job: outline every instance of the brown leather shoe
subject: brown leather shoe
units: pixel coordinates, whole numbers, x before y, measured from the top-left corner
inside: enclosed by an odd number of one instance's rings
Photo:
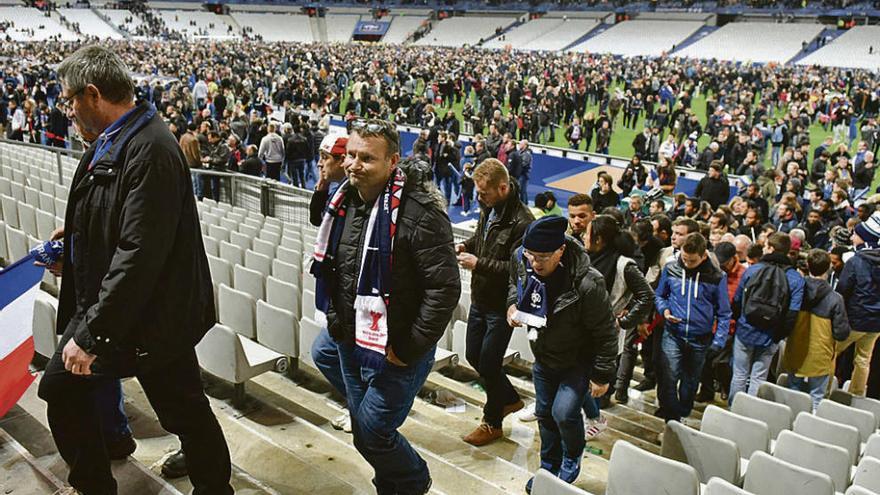
[[[504,406],[503,411],[502,417],[504,418],[511,414],[516,412],[524,408],[525,404],[522,400],[518,400],[517,402]]]
[[[478,447],[486,445],[504,436],[501,428],[495,428],[485,423],[481,423],[475,430],[463,438],[465,442]]]

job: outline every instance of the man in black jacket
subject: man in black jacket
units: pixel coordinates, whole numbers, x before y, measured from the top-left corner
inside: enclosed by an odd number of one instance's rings
[[[723,164],[720,160],[715,160],[710,165],[707,174],[699,182],[696,189],[695,194],[701,201],[707,201],[711,206],[714,211],[721,205],[727,203],[730,195],[730,187],[727,178],[722,174]]]
[[[380,494],[424,494],[430,489],[431,481],[426,463],[397,430],[405,420],[416,396],[432,367],[437,342],[443,334],[460,297],[460,278],[455,259],[451,226],[443,204],[417,181],[406,178],[402,189],[391,193],[398,184],[399,139],[394,124],[378,120],[355,121],[348,142],[344,166],[348,179],[339,202],[345,213],[337,216],[338,240],[335,247],[329,245],[318,272],[329,300],[326,314],[329,333],[338,344],[355,446],[375,470],[374,484]],[[371,225],[381,226],[386,220],[377,218],[397,202],[392,198],[399,198],[398,214],[390,213],[393,241],[387,258],[379,258],[376,269],[362,262],[364,250],[380,252],[389,245],[378,238],[389,234],[367,232]],[[360,290],[363,284],[380,284],[382,297],[369,297],[373,292]],[[383,260],[390,260],[389,272],[383,272]],[[378,282],[372,275],[378,270]]]
[[[504,417],[521,409],[524,405],[503,371],[502,362],[513,332],[506,320],[506,296],[510,266],[510,257],[519,245],[526,228],[534,218],[528,209],[519,199],[517,183],[511,180],[505,166],[496,159],[487,159],[476,168],[473,176],[481,207],[481,215],[474,235],[463,243],[456,246],[460,266],[472,272],[471,285],[471,304],[468,316],[466,358],[473,368],[479,372],[487,395],[482,423],[463,440],[479,447],[504,436],[501,428]]]
[[[567,222],[565,218],[549,216],[539,219],[530,225],[523,239],[522,247],[512,254],[506,317],[509,325],[527,328],[514,330],[528,332],[531,347],[535,357],[533,368],[536,398],[535,413],[538,419],[541,442],[541,468],[548,470],[565,482],[572,483],[578,476],[585,443],[585,434],[581,411],[585,395],[589,392],[594,397],[600,397],[606,392],[615,372],[618,347],[617,328],[602,274],[591,266],[589,256],[575,239],[565,236]],[[528,480],[526,491],[531,492],[532,480]]]
[[[84,138],[93,143],[80,162],[72,182],[63,235],[65,248],[61,270],[63,283],[59,300],[57,328],[62,335],[58,349],[50,360],[39,387],[39,396],[47,402],[48,421],[60,454],[70,467],[69,483],[84,494],[116,494],[116,489],[94,399],[95,390],[108,380],[136,375],[163,426],[180,437],[195,494],[230,494],[231,465],[225,438],[204,394],[194,347],[215,322],[212,284],[199,226],[188,169],[180,147],[150,102],[133,106],[134,85],[122,60],[109,49],[88,45],[67,58],[57,69],[69,115]]]

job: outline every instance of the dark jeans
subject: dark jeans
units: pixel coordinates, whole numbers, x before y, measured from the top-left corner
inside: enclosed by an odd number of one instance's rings
[[[222,178],[217,176],[209,176],[211,177],[206,177],[206,181],[209,181],[210,185],[210,190],[212,195],[212,199],[220,203],[222,194]],[[206,186],[206,190],[208,189]]]
[[[617,373],[615,389],[624,391],[624,393],[628,390],[630,382],[633,376],[636,359],[638,354],[637,341],[639,338],[638,327],[634,327],[626,330],[622,351],[620,357]]]
[[[518,178],[518,182],[520,189],[520,198],[523,203],[527,205],[529,204],[528,197],[528,190],[529,176],[524,174]]]
[[[338,344],[333,340],[326,328],[323,328],[312,344],[311,351],[311,357],[316,366],[323,375],[340,394],[346,397],[346,388],[339,356]]]
[[[194,495],[233,494],[230,484],[231,466],[228,448],[219,424],[214,416],[203,390],[197,358],[193,349],[156,370],[138,373],[137,377],[163,428],[179,437],[187,460],[187,465]],[[61,355],[63,348],[72,335],[73,325],[62,338],[55,353],[48,363],[39,387],[39,397],[46,401],[48,420],[58,451],[70,469],[68,480],[73,487],[86,495],[116,495],[117,485],[111,474],[110,462],[104,441],[104,432],[98,407],[98,395],[108,387],[107,381],[118,381],[118,377],[103,375],[77,376],[65,370]]]
[[[292,185],[303,188],[306,188],[306,179],[305,175],[306,167],[306,160],[293,160],[288,165],[288,173]]]
[[[279,162],[275,163],[267,162],[266,165],[266,177],[272,179],[280,181],[280,177],[281,163]]]
[[[535,411],[538,421],[541,444],[541,466],[552,472],[558,472],[563,459],[578,459],[582,456],[585,445],[585,433],[581,410],[585,395],[589,394],[589,372],[587,367],[578,367],[560,371],[545,367],[536,362],[533,366],[533,378],[536,398]]]
[[[664,419],[668,420],[679,420],[690,415],[693,407],[695,397],[706,355],[713,337],[711,333],[706,336],[691,340],[686,339],[665,331],[662,342],[662,355],[663,371],[661,379],[665,382],[660,392],[665,396],[663,401]]]
[[[97,403],[97,408],[101,417],[101,422],[104,438],[106,442],[113,442],[132,435],[128,419],[125,412],[121,383],[119,379],[98,380],[95,392]]]
[[[512,329],[508,326],[505,313],[499,312],[483,311],[477,306],[472,304],[469,311],[466,342],[466,360],[480,374],[487,397],[483,412],[483,420],[492,427],[500,428],[503,420],[503,408],[520,400],[519,396],[505,374],[502,363],[512,335]]]
[[[380,371],[360,366],[352,344],[342,344],[338,346],[347,395],[348,406],[351,416],[354,445],[364,458],[375,470],[374,484],[379,495],[404,494],[423,494],[428,484],[429,474],[427,464],[397,430],[405,421],[416,396],[433,367],[435,348],[430,348],[423,357],[405,367],[398,367],[389,363]]]
[[[734,338],[731,335],[728,339],[724,348],[717,353],[708,351],[704,365],[701,381],[701,390],[706,391],[700,393],[710,394],[714,395],[717,391],[715,387],[716,380],[720,385],[722,392],[728,392],[732,377],[731,362],[733,342]]]

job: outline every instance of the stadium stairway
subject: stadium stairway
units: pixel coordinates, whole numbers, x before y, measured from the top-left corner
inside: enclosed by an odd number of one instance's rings
[[[566,51],[570,49],[583,43],[593,37],[598,35],[614,26],[613,24],[599,23],[592,29],[579,38],[562,49],[561,51]]]
[[[125,31],[121,29],[115,24],[112,21],[108,16],[103,13],[97,7],[91,6],[90,9],[96,16],[102,20],[115,31],[120,34],[123,38],[128,38],[129,34]]]
[[[515,22],[507,26],[497,33],[489,37],[484,39],[478,46],[482,46],[486,43],[490,41],[500,37],[514,29],[522,25],[526,22],[528,22],[518,18]]]
[[[832,42],[846,32],[845,30],[839,30],[835,28],[827,28],[822,30],[815,38],[809,41],[806,51],[802,50],[794,57],[787,62],[787,64],[795,64],[821,48]],[[825,44],[820,46],[816,41],[824,38],[828,38],[827,39]]]
[[[718,26],[704,26],[694,33],[676,46],[675,50],[672,51],[672,55],[673,54],[686,47],[697,42],[719,29]]]

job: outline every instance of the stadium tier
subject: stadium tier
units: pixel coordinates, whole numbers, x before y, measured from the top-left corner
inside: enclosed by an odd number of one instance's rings
[[[123,34],[111,26],[94,11],[90,9],[61,8],[57,11],[68,21],[77,24],[80,32],[102,39],[124,39]]]
[[[309,43],[315,40],[309,17],[304,15],[281,13],[232,12],[231,16],[240,27],[247,29],[249,33],[258,36],[266,42],[294,42]]]
[[[382,39],[382,43],[395,44],[401,44],[408,40],[417,29],[427,21],[426,17],[419,15],[395,15],[392,19],[388,30]]]
[[[435,24],[431,31],[413,44],[423,46],[427,45],[452,47],[473,46],[503,30],[509,27],[516,21],[516,17],[484,16],[474,16],[470,17],[453,17],[441,20]]]
[[[795,57],[803,48],[803,43],[810,43],[819,35],[823,28],[820,24],[790,24],[745,22],[743,23],[729,23],[695,43],[676,52],[677,56],[701,59],[715,59],[741,62],[764,63],[772,62],[785,63]]]
[[[56,18],[34,8],[14,7],[2,6],[0,10],[0,25],[8,25],[1,34],[13,41],[43,41],[52,39],[69,40],[74,40],[78,38],[74,32],[62,26]]]
[[[827,45],[801,59],[797,63],[801,65],[815,65],[831,67],[857,68],[871,70],[880,70],[880,57],[877,52],[880,48],[880,26],[855,26]]]
[[[602,54],[606,53],[625,56],[658,56],[670,52],[677,44],[682,42],[702,27],[702,22],[680,21],[643,21],[635,20],[617,24],[609,29],[571,48],[573,52]]]

